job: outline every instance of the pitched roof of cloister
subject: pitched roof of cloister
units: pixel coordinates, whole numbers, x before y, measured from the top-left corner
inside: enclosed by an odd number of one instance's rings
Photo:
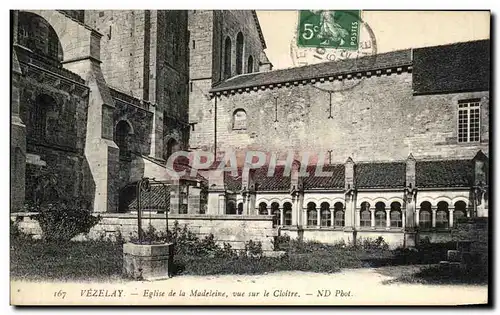
[[[469,187],[472,185],[474,178],[474,166],[472,160],[447,160],[443,161],[416,161],[416,186],[426,188],[449,187]]]
[[[387,163],[364,163],[355,165],[355,186],[361,188],[392,188],[403,187],[405,186],[406,172],[406,164],[403,162],[389,162]]]
[[[329,165],[324,165],[322,169],[323,172],[332,172],[333,175],[329,177],[315,176],[316,166],[308,166],[307,170],[310,175],[303,179],[303,183],[304,189],[315,189],[330,188],[335,189],[344,188],[345,176],[345,166],[342,164],[333,164]]]
[[[438,160],[434,161],[416,161],[416,186],[422,188],[436,188],[471,187],[474,179],[474,165],[472,160]],[[372,162],[355,164],[355,187],[360,188],[389,188],[400,189],[406,186],[406,162]],[[345,168],[344,164],[323,165],[322,172],[332,172],[332,176],[315,176],[316,166],[312,165],[307,167],[308,176],[303,177],[303,188],[307,190],[322,189],[334,190],[343,189],[345,185]],[[255,170],[254,178],[258,191],[286,191],[290,190],[291,176],[284,176],[284,166],[276,166],[274,176],[268,176],[268,165]],[[242,168],[238,168],[238,176],[232,176],[230,172],[224,172],[224,178],[226,189],[237,192],[242,189]]]

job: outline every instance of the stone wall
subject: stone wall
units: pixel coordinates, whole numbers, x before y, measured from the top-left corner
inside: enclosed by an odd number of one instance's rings
[[[80,198],[88,204],[92,204],[94,193],[94,184],[84,152],[87,126],[88,88],[83,85],[83,80],[75,74],[60,68],[41,62],[36,66],[29,61],[34,56],[19,47],[17,54],[20,59],[20,66],[24,74],[19,80],[19,113],[21,121],[26,125],[26,153],[14,150],[15,164],[25,164],[25,172],[22,172],[24,188],[13,186],[12,188],[25,192],[26,202],[33,202],[35,186],[37,186],[36,177],[49,171],[57,178],[57,185],[65,188],[60,190],[59,198],[65,200],[76,200]],[[18,208],[23,205],[20,201],[16,200]],[[19,142],[19,138],[14,141]]]
[[[189,122],[196,124],[191,132],[189,142],[191,149],[214,150],[214,135],[215,121],[219,119],[215,115],[216,104],[208,98],[208,92],[212,86],[223,80],[222,72],[223,68],[223,46],[226,36],[230,37],[232,45],[232,76],[236,75],[236,35],[241,31],[244,37],[243,60],[243,73],[247,72],[247,59],[252,54],[254,61],[254,72],[258,70],[260,54],[263,50],[252,12],[248,10],[227,10],[219,11],[189,10],[190,49],[189,70],[190,75],[189,98]]]
[[[156,106],[156,111],[155,132],[157,139],[155,144],[157,147],[156,157],[160,157],[166,159],[167,143],[171,138],[179,143],[182,149],[187,149],[189,136],[189,102],[188,98],[189,46],[188,21],[188,11],[173,11],[157,11],[157,18],[158,32],[155,37],[158,47],[156,52],[157,64],[154,77]]]
[[[85,23],[104,35],[101,39],[101,66],[106,82],[111,86],[119,89],[135,97],[143,98],[144,89],[144,48],[145,10],[109,10],[101,11],[87,10],[85,13]]]
[[[133,133],[129,137],[128,147],[130,151],[146,155],[149,154],[151,143],[151,136],[153,121],[153,114],[151,111],[119,101],[115,100],[115,109],[113,113],[113,126],[116,128],[117,123],[124,119],[131,127]],[[114,130],[115,135],[116,130]]]
[[[190,230],[202,238],[210,234],[214,235],[215,239],[219,244],[228,243],[235,249],[243,249],[246,241],[261,241],[263,250],[268,251],[273,249],[272,241],[273,237],[277,235],[275,230],[272,225],[272,216],[211,215],[189,214],[191,215],[175,215],[171,214],[168,221],[170,230],[173,226],[176,220],[182,229],[186,224]],[[102,236],[113,239],[120,233],[126,239],[130,239],[131,236],[137,236],[137,215],[128,213],[129,214],[101,214],[102,220],[93,228],[87,236],[77,236],[75,240],[98,239]],[[30,218],[33,213],[11,213],[11,220],[17,221],[21,230],[25,233],[37,237],[41,237],[42,232],[37,221]],[[166,231],[166,221],[164,215],[153,214],[150,221],[148,217],[143,220],[143,228],[147,229],[150,223],[156,229],[160,231]]]
[[[356,162],[370,161],[404,160],[410,152],[417,158],[472,158],[479,148],[488,153],[489,93],[485,92],[414,96],[412,92],[412,73],[391,74],[362,79],[358,85],[348,90],[332,93],[330,119],[330,94],[317,88],[330,90],[339,89],[341,84],[337,81],[285,87],[224,95],[212,100],[213,104],[217,103],[217,147],[219,151],[252,149],[270,152],[285,152],[289,149],[300,152],[308,151],[315,153],[332,150],[331,162],[342,162],[350,155]],[[481,143],[457,143],[458,99],[481,98]],[[245,109],[247,116],[247,130],[232,130],[233,113],[238,108]],[[201,131],[210,134],[211,129]]]
[[[237,34],[241,31],[244,41],[242,62],[243,60],[243,73],[248,73],[247,64],[248,57],[252,56],[254,60],[252,72],[257,72],[259,67],[258,61],[261,53],[264,49],[262,45],[252,11],[248,10],[224,10],[216,15],[215,23],[219,25],[221,34],[220,37],[222,40],[214,40],[214,56],[219,60],[223,59],[221,54],[224,52],[224,42],[228,35],[232,42],[231,58],[231,76],[237,75],[236,66],[236,48]],[[213,72],[215,82],[220,81],[222,78],[219,73],[223,70],[223,62],[220,67],[215,67]]]

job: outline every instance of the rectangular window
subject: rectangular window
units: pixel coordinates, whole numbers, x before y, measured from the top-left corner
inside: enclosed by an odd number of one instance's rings
[[[461,143],[472,142],[476,142],[480,141],[480,103],[478,99],[471,100],[463,101],[459,102],[458,107],[458,142]]]

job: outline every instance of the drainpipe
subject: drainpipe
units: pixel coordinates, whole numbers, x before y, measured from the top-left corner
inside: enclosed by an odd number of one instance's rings
[[[217,150],[217,95],[215,95],[214,112],[214,158],[216,158]]]

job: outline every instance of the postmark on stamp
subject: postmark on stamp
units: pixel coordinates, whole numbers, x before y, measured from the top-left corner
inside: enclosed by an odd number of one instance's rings
[[[307,10],[298,12],[298,21],[297,30],[290,44],[290,55],[294,66],[304,66],[326,62],[334,62],[329,67],[333,73],[348,73],[357,69],[361,66],[368,68],[376,63],[377,51],[377,44],[373,30],[362,18],[362,11],[357,10],[341,11],[316,11]],[[357,78],[353,76],[347,76],[347,79],[342,79],[331,91],[338,91],[347,90],[359,85],[363,78]]]
[[[324,47],[339,48],[349,50],[358,50],[359,46],[359,36],[361,24],[361,10],[355,10],[336,11],[322,10],[303,10],[299,12],[299,17],[297,43],[298,47]]]

